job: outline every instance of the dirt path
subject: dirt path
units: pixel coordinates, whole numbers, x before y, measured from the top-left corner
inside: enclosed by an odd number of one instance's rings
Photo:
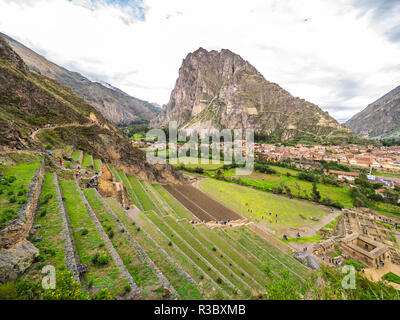
[[[33,132],[31,136],[34,140],[37,134],[38,133],[43,130],[52,130],[57,128],[74,127],[89,127],[94,126],[99,124],[95,123],[85,124],[73,123],[69,123],[71,124],[59,125],[46,127],[40,128],[38,130]]]

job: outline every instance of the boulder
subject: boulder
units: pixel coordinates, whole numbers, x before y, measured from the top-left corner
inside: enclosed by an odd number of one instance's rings
[[[320,265],[319,264],[312,256],[305,252],[301,251],[293,253],[293,257],[304,265],[311,269],[316,270],[320,269]]]
[[[0,283],[7,281],[15,281],[19,275],[26,271],[31,265],[39,254],[39,251],[33,244],[26,240],[19,243],[14,247],[10,249],[0,251]]]

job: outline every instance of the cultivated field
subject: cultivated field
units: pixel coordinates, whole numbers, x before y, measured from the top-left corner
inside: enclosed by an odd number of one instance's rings
[[[165,188],[169,193],[177,199],[197,217],[201,220],[208,222],[209,221],[236,220],[243,218],[234,211],[211,198],[190,185],[166,185]]]
[[[272,228],[276,230],[286,229],[292,227],[297,227],[312,222],[311,217],[320,218],[327,214],[321,207],[299,200],[293,200],[270,193],[267,193],[242,186],[213,179],[207,179],[200,182],[200,189],[211,197],[216,199],[237,212],[244,217],[256,221],[264,221]]]

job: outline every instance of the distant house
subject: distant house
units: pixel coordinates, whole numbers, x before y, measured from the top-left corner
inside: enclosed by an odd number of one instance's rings
[[[330,175],[334,175],[338,177],[340,179],[344,179],[344,178],[348,180],[354,180],[354,179],[359,177],[359,173],[355,172],[347,172],[343,171],[329,170],[328,173]]]

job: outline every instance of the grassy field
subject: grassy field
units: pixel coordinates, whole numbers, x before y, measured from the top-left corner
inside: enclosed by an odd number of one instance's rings
[[[36,172],[40,166],[40,157],[33,157],[26,161],[28,162],[22,161],[13,166],[8,166],[0,165],[0,173],[3,177],[0,176],[0,230],[6,226],[9,221],[16,218],[18,210],[22,205],[28,201],[27,194],[29,190],[29,186]]]
[[[56,191],[53,174],[47,173],[45,177],[39,202],[40,204],[37,214],[36,220],[36,224],[41,225],[37,230],[35,237],[41,237],[43,240],[34,244],[40,250],[40,258],[37,260],[40,261],[34,270],[28,276],[30,280],[39,280],[43,277],[40,272],[43,266],[48,265],[54,266],[57,272],[62,271],[66,269],[65,258],[65,248],[64,246],[65,240],[61,235],[63,230],[62,223],[62,219],[59,210]]]
[[[87,167],[92,167],[92,156],[89,154],[85,154],[82,161],[82,166]]]
[[[65,199],[65,204],[68,212],[73,233],[80,261],[88,266],[88,272],[85,276],[86,283],[95,288],[108,288],[112,294],[123,294],[125,281],[121,276],[120,272],[108,252],[97,230],[95,225],[89,216],[86,208],[81,200],[74,181],[61,181],[60,184]],[[104,264],[93,262],[91,261],[96,253],[100,255],[104,261]],[[75,232],[79,228],[83,228],[88,232]]]
[[[101,171],[102,167],[102,161],[99,159],[95,159],[94,162],[94,168],[95,172],[99,173]]]
[[[177,163],[172,165],[176,167],[180,166],[182,164],[186,165],[185,166],[185,167],[195,169],[193,168],[199,167],[204,169],[205,170],[216,170],[220,168],[224,165],[226,164],[230,164],[232,162],[226,161],[218,161],[218,163],[212,163],[212,160],[206,159],[201,159],[190,157],[178,157],[180,158],[176,159]]]
[[[280,173],[275,175],[261,173],[254,171],[250,175],[244,176],[235,176],[235,172],[234,169],[228,170],[224,172],[225,178],[235,178],[239,179],[247,185],[259,187],[268,191],[271,191],[273,187],[276,187],[282,184],[287,185],[291,190],[293,195],[298,198],[302,197],[311,199],[310,195],[313,187],[311,182],[298,179],[297,177],[293,176],[299,174],[295,170],[271,166]],[[340,187],[318,183],[317,182],[317,187],[321,194],[322,198],[329,198],[332,200],[337,201],[347,207],[353,207],[353,203],[348,188]],[[287,177],[286,172],[290,172],[291,176]]]
[[[120,205],[119,205],[113,198],[106,199],[108,204],[116,214],[118,218],[124,225],[132,235],[137,242],[138,242],[161,271],[167,278],[175,289],[178,292],[182,299],[201,299],[202,295],[197,287],[182,276],[171,263],[167,260],[165,258],[154,244],[151,239],[148,238],[136,223],[131,220],[126,214]],[[170,247],[167,254],[171,255],[171,249]],[[166,248],[169,246],[164,242]]]
[[[287,199],[287,198],[241,186],[213,179],[205,179],[200,184],[200,189],[209,195],[237,212],[244,217],[257,221],[265,221],[272,228],[277,230],[300,226],[312,222],[309,218],[314,217],[320,218],[327,213],[319,207],[304,201]],[[277,222],[275,215],[278,214]],[[271,211],[272,215],[268,215]]]

